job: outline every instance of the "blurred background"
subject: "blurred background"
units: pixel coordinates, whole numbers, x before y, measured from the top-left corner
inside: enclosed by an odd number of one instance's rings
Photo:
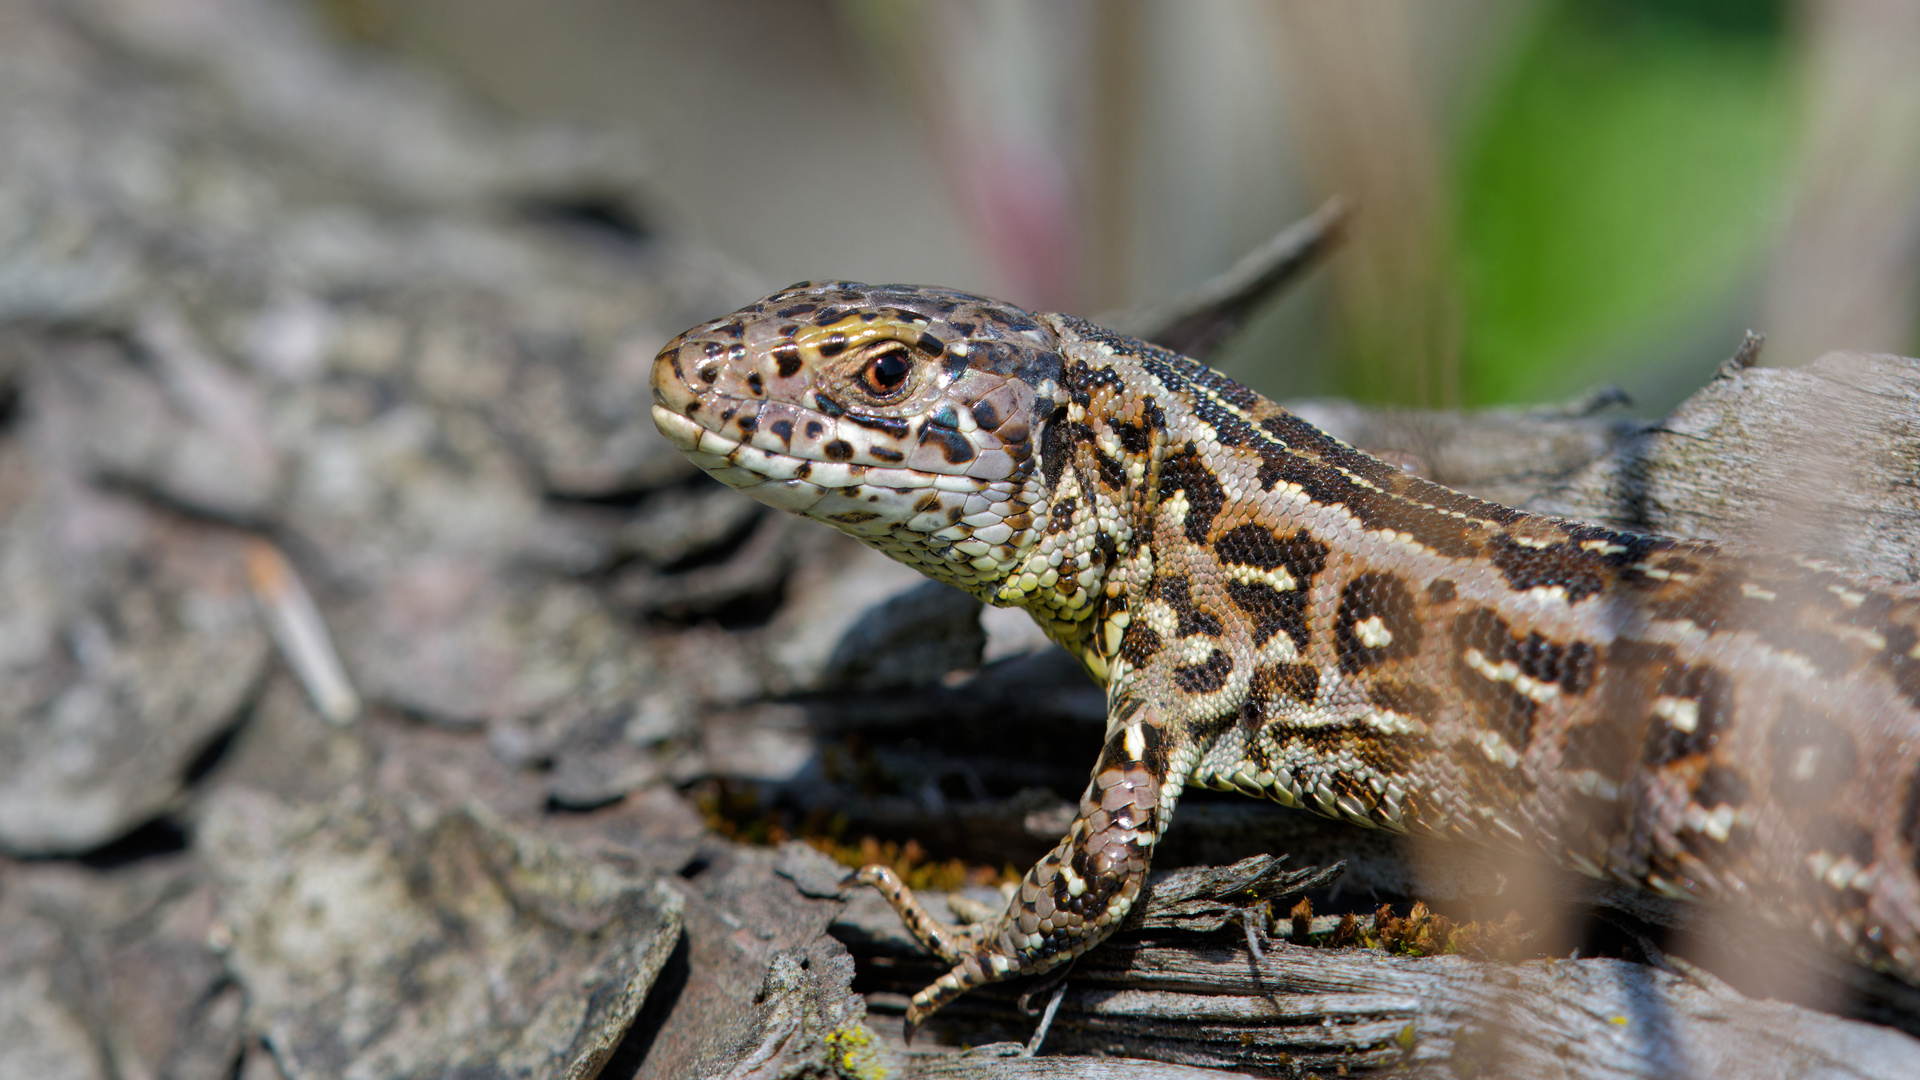
[[[1093,317],[1173,299],[1337,195],[1353,208],[1345,246],[1212,362],[1270,395],[1458,407],[1563,401],[1618,383],[1646,418],[1707,387],[1661,435],[1688,448],[1642,456],[1645,420],[1547,410],[1456,416],[1303,404],[1357,446],[1414,455],[1440,479],[1497,500],[1628,525],[1870,558],[1913,580],[1915,413],[1893,373],[1711,379],[1750,327],[1770,335],[1763,363],[1798,365],[1834,348],[1915,352],[1920,155],[1920,5],[1908,0],[1052,0],[0,0],[0,1077],[306,1080],[352,1058],[394,1063],[365,1077],[451,1075],[448,1062],[529,1061],[517,1075],[554,1076],[621,1041],[614,1077],[711,1075],[711,1047],[757,1047],[780,1018],[832,1005],[813,1030],[857,1024],[857,991],[887,1036],[932,969],[876,894],[863,890],[858,956],[822,933],[842,865],[888,861],[919,889],[988,889],[1056,843],[1105,731],[1105,699],[1062,650],[844,535],[762,507],[702,475],[647,419],[652,357],[678,331],[802,277],[939,283]],[[1190,796],[1155,857],[1163,870],[1284,850],[1301,866],[1347,863],[1313,914],[1328,921],[1418,899],[1446,918],[1501,926],[1530,881],[1248,798]],[[1283,1026],[1221,1027],[1227,1060],[1334,1071],[1354,1061],[1338,1039],[1310,1059]],[[568,909],[590,892],[631,926],[562,934],[526,890]],[[1848,407],[1775,408],[1767,384],[1841,387]],[[1120,1022],[1051,1035],[1050,1050],[1106,1054]],[[568,870],[531,885],[495,855],[542,848]],[[986,1011],[1000,1039],[1031,1035],[1010,994]],[[816,989],[767,999],[799,953]],[[1892,480],[1848,487],[1856,458]],[[1595,953],[1549,932],[1535,951]],[[1398,1034],[1371,1061],[1402,1062]]]
[[[1092,315],[1172,295],[1223,269],[1277,228],[1338,192],[1358,207],[1349,244],[1322,279],[1271,314],[1218,364],[1271,396],[1330,394],[1431,407],[1548,401],[1614,382],[1656,416],[1701,382],[1750,327],[1770,336],[1763,363],[1797,365],[1833,348],[1914,352],[1920,154],[1920,6],[1896,0],[1366,0],[1329,4],[1250,0],[694,0],[318,0],[338,32],[438,68],[513,114],[632,122],[651,138],[650,228],[715,244],[768,287],[823,276],[949,284],[1039,307]]]

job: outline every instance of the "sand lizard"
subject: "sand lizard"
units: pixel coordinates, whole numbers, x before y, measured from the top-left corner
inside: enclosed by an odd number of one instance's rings
[[[1107,737],[1068,835],[1029,872],[999,919],[962,928],[935,921],[888,870],[866,868],[918,938],[954,967],[911,1001],[908,1030],[970,987],[1056,967],[1106,938],[1140,894],[1152,852],[1186,784],[1236,790],[1367,826],[1519,845],[1583,872],[1671,895],[1750,904],[1777,922],[1813,933],[1842,953],[1920,986],[1920,587],[1853,576],[1809,559],[1725,550],[1710,542],[1635,535],[1490,504],[1423,480],[1347,446],[1201,363],[1066,315],[1042,314],[943,288],[803,282],[680,335],[654,363],[655,424],[710,474],[768,504],[818,519],[989,603],[1023,607],[1107,689]]]

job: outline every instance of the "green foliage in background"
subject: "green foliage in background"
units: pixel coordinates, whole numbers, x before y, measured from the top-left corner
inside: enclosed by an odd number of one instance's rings
[[[1690,323],[1748,297],[1781,213],[1795,121],[1790,48],[1781,4],[1747,0],[1567,0],[1544,15],[1461,150],[1455,187],[1465,339],[1461,370],[1463,404],[1474,405],[1555,398],[1607,377],[1596,361],[1616,362],[1661,335],[1684,337]]]

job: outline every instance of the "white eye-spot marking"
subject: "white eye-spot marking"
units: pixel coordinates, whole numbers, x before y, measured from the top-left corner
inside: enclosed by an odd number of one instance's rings
[[[1144,760],[1145,742],[1143,730],[1138,722],[1127,725],[1125,730],[1124,743],[1126,751],[1131,759],[1135,761]]]
[[[1060,867],[1060,874],[1067,884],[1068,896],[1077,898],[1086,891],[1086,882],[1068,865],[1063,862]]]
[[[1822,881],[1835,890],[1842,890],[1855,883],[1864,869],[1851,855],[1836,857],[1829,852],[1822,850],[1807,857],[1807,864],[1814,877]]]
[[[1586,876],[1604,880],[1605,876],[1600,867],[1585,855],[1570,849],[1563,849],[1562,857],[1567,865]]]
[[[1279,592],[1293,591],[1298,587],[1296,581],[1285,567],[1278,567],[1268,570],[1255,566],[1229,563],[1220,568],[1228,579],[1239,583],[1265,585]]]
[[[1849,608],[1857,608],[1861,606],[1866,598],[1865,594],[1847,589],[1840,585],[1829,585],[1828,590],[1836,595],[1841,601],[1843,605]]]
[[[1655,699],[1652,708],[1653,715],[1665,720],[1678,731],[1690,734],[1696,731],[1699,721],[1699,702],[1691,699],[1666,695],[1661,695]]]
[[[1425,734],[1429,727],[1423,722],[1416,718],[1387,709],[1377,709],[1367,714],[1365,719],[1369,726],[1385,734],[1397,735],[1414,734]]]
[[[1496,732],[1482,731],[1474,741],[1490,762],[1509,768],[1517,767],[1520,759],[1518,752]]]
[[[1874,631],[1862,628],[1850,626],[1835,626],[1834,631],[1841,636],[1857,640],[1871,650],[1876,652],[1884,650],[1888,647],[1888,642],[1884,636]]]
[[[1650,875],[1645,879],[1648,887],[1666,897],[1677,899],[1687,899],[1691,894],[1668,879],[1658,875]]]
[[[1687,828],[1719,842],[1726,842],[1736,818],[1736,812],[1733,807],[1722,803],[1710,811],[1699,803],[1689,803],[1683,814],[1682,824]]]
[[[1573,772],[1570,777],[1575,789],[1590,797],[1607,801],[1616,801],[1619,796],[1618,784],[1594,770],[1584,769]]]
[[[1379,615],[1372,615],[1354,624],[1354,632],[1359,641],[1368,648],[1382,648],[1391,644],[1394,639],[1392,633]]]
[[[1771,601],[1777,598],[1777,593],[1750,582],[1743,582],[1741,586],[1742,595],[1747,598],[1767,601]]]
[[[1701,831],[1718,842],[1726,842],[1736,818],[1736,812],[1732,806],[1723,803],[1717,806],[1707,819]]]
[[[1517,842],[1524,842],[1527,837],[1505,819],[1496,816],[1490,818],[1488,823],[1492,829],[1505,835],[1509,840]]]
[[[1820,676],[1819,670],[1810,658],[1803,654],[1789,650],[1782,649],[1775,652],[1776,661],[1782,666],[1789,668],[1808,679],[1814,679]]]
[[[1820,749],[1817,745],[1805,745],[1795,751],[1789,764],[1788,771],[1790,777],[1796,781],[1805,782],[1811,779],[1816,773],[1819,765]]]
[[[1590,540],[1584,542],[1580,545],[1582,549],[1604,555],[1620,554],[1628,550],[1625,546],[1602,540]]]
[[[1557,698],[1561,689],[1559,684],[1535,679],[1521,672],[1517,663],[1509,660],[1496,665],[1487,660],[1484,654],[1477,648],[1468,648],[1462,657],[1469,669],[1492,681],[1512,684],[1515,690],[1535,702],[1544,704]]]

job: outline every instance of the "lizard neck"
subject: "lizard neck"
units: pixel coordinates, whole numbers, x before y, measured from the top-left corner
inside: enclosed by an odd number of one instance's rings
[[[994,601],[1026,608],[1055,641],[1077,657],[1099,684],[1106,684],[1140,584],[1153,576],[1152,522],[1160,503],[1160,474],[1168,449],[1166,409],[1127,363],[1095,347],[1066,349],[1060,375],[1060,396],[1049,416],[1040,419],[1040,468],[1032,480],[1047,510],[1039,540]]]

